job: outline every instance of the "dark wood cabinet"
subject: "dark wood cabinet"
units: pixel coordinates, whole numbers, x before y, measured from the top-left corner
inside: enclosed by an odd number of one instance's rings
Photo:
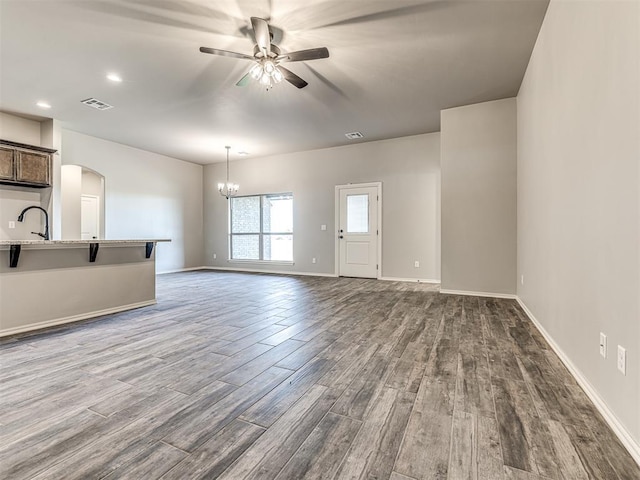
[[[13,148],[7,147],[0,145],[0,180],[15,180],[15,151]]]
[[[52,156],[55,151],[51,149],[2,140],[0,140],[0,183],[4,184],[17,185],[39,188],[51,186],[52,166]]]
[[[16,152],[16,181],[26,183],[37,184],[47,186],[51,184],[50,178],[51,174],[51,157],[49,153],[36,152],[19,149]]]

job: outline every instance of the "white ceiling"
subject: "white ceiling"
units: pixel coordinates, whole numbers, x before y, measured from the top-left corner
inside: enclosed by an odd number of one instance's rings
[[[225,160],[224,144],[232,145],[232,158],[243,148],[254,157],[355,143],[344,138],[345,132],[362,131],[368,141],[439,131],[440,109],[516,96],[549,0],[474,0],[468,1],[370,0],[142,0],[0,0],[0,110],[28,115],[39,115],[62,120],[64,128],[202,164]],[[204,46],[252,54],[253,44],[249,16],[266,17],[275,28],[275,41],[284,52],[324,46],[330,50],[330,58],[286,65],[310,84],[301,91],[284,81],[268,92],[254,82],[244,88],[234,86],[252,64],[244,60],[201,54],[197,48]],[[107,111],[94,110],[79,102],[91,96],[115,106]],[[119,85],[108,81],[104,76],[115,71],[125,79]],[[46,112],[35,105],[41,99],[53,106]]]

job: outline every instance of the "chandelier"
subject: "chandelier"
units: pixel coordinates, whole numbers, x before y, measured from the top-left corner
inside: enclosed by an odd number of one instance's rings
[[[220,194],[228,200],[232,196],[236,195],[239,189],[239,185],[229,182],[229,156],[230,146],[225,146],[226,152],[226,183],[218,183],[218,190]]]
[[[274,83],[280,83],[284,78],[284,76],[273,60],[269,58],[263,58],[250,69],[249,73],[254,79],[259,81],[261,85],[265,86],[267,90],[271,88]]]

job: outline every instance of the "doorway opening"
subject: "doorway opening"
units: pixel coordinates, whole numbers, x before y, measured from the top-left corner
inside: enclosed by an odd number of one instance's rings
[[[88,240],[100,238],[100,196],[83,194],[81,196],[81,240]]]

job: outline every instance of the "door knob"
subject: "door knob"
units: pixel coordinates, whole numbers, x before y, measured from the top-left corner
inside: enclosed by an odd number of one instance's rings
[[[339,239],[343,239],[343,235],[339,235],[338,239],[339,237]]]

